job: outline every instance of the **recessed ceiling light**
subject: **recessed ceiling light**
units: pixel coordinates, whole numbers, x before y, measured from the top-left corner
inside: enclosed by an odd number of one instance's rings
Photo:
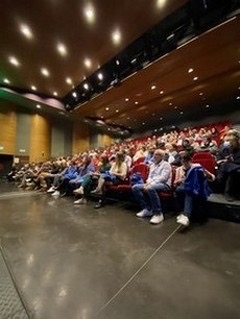
[[[106,107],[105,110],[108,111],[109,111],[109,107]]]
[[[112,129],[108,128],[108,132],[109,131]]]
[[[209,108],[211,106],[208,104],[204,107]]]
[[[45,77],[49,77],[50,74],[47,68],[43,67],[42,69],[41,67],[41,71],[42,75],[47,76]]]
[[[169,106],[172,106],[172,103],[170,101]]]
[[[90,59],[88,58],[87,57],[84,61],[84,65],[88,68],[90,68],[92,65],[92,63]]]
[[[121,34],[119,30],[118,29],[113,32],[112,33],[112,40],[115,45],[118,45],[121,41]]]
[[[240,98],[240,96],[236,96],[238,97],[235,99],[239,100]]]
[[[163,89],[162,91],[160,91],[161,96],[164,92]]]
[[[175,106],[174,109],[178,109],[178,106]]]
[[[58,96],[58,94],[55,90],[53,93],[54,96]]]
[[[84,86],[84,89],[88,90],[89,88],[89,87],[88,83],[84,83],[83,88]]]
[[[151,90],[155,90],[156,89],[156,85],[152,85],[151,88]]]
[[[202,96],[203,94],[203,92],[200,92],[199,95]]]
[[[137,105],[139,102],[137,101],[133,102]]]
[[[103,80],[103,74],[102,73],[98,73],[98,78],[99,80]]]
[[[37,104],[36,107],[36,108],[41,109],[41,105]]]
[[[127,120],[130,120],[130,117],[127,117]]]
[[[120,65],[120,62],[117,58],[116,63],[116,65]]]
[[[193,68],[189,68],[188,71],[188,73],[191,73],[195,70]]]
[[[65,81],[66,81],[67,84],[72,85],[72,83],[73,83],[71,78],[69,77],[67,77]]]
[[[74,92],[72,92],[72,96],[75,98],[77,98],[77,94],[74,90]]]
[[[181,115],[185,112],[181,111],[180,114]]]
[[[120,110],[116,109],[116,113],[120,112],[118,111]]]
[[[157,4],[156,2],[157,7],[161,9],[162,8],[165,6],[167,0],[157,0]]]
[[[126,103],[128,100],[129,102],[129,98],[125,98]]]
[[[93,6],[91,5],[93,4],[88,4],[84,9],[84,15],[88,23],[93,23],[95,20],[95,11]]]
[[[194,81],[198,80],[198,77],[194,77],[193,79]]]
[[[7,84],[10,84],[10,81],[6,78],[4,78],[3,82]]]
[[[21,24],[20,26],[20,30],[21,32],[26,38],[31,39],[33,38],[33,35],[31,30],[30,27],[25,24]]]
[[[61,54],[59,55],[66,56],[67,54],[67,50],[66,46],[62,43],[58,43],[57,46],[57,51]]]
[[[163,117],[160,117],[160,120],[163,120]]]
[[[18,60],[15,58],[17,57],[11,56],[10,55],[8,59],[11,64],[15,66],[19,66],[20,64]]]
[[[36,86],[32,85],[31,88],[34,92],[35,91],[37,90]]]

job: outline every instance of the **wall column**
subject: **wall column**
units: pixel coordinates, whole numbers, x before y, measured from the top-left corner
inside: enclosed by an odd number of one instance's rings
[[[16,126],[17,128],[16,113],[13,111],[8,111],[4,110],[4,111],[0,113],[0,154],[13,155],[15,154],[16,142]]]
[[[84,123],[74,122],[73,127],[73,140],[72,147],[73,145],[72,153],[74,154],[78,154],[79,152],[83,152],[89,149],[90,143],[89,144],[90,138],[89,127],[83,124]]]
[[[45,161],[49,159],[50,158],[51,142],[51,127],[49,121],[44,117],[38,114],[32,115],[31,122],[30,146],[30,162],[34,162]]]

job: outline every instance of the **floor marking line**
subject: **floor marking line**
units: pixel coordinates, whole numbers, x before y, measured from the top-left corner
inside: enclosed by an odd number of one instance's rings
[[[174,231],[170,234],[150,256],[143,264],[129,279],[114,295],[110,300],[106,303],[97,311],[95,315],[97,315],[101,312],[115,299],[116,299],[119,294],[130,284],[145,267],[153,258],[163,247],[173,236],[182,226],[180,225],[178,225]]]

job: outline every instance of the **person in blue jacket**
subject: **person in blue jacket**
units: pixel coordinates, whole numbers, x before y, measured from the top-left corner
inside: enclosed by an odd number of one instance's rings
[[[215,176],[205,169],[198,163],[192,163],[192,155],[185,151],[181,152],[182,166],[177,168],[174,183],[175,190],[178,209],[181,210],[183,205],[183,212],[177,216],[177,223],[178,223],[184,226],[189,226],[193,208],[193,201],[195,197],[201,200],[205,201],[210,194],[210,189],[208,186],[208,181],[215,181]]]

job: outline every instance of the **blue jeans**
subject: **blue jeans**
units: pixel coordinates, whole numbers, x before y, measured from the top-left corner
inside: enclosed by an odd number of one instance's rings
[[[148,210],[153,212],[154,215],[161,215],[162,213],[162,207],[159,195],[158,196],[158,191],[166,191],[170,190],[168,185],[163,183],[160,183],[152,186],[148,186],[146,190],[144,190],[144,184],[137,184],[133,186],[132,187],[132,191],[135,199],[140,205],[141,209],[148,209]]]
[[[178,207],[177,208],[179,211],[182,210],[182,207],[183,205],[183,214],[189,218],[190,218],[192,214],[193,204],[193,194],[184,190],[184,186],[182,185],[180,185],[176,187],[177,203]]]

